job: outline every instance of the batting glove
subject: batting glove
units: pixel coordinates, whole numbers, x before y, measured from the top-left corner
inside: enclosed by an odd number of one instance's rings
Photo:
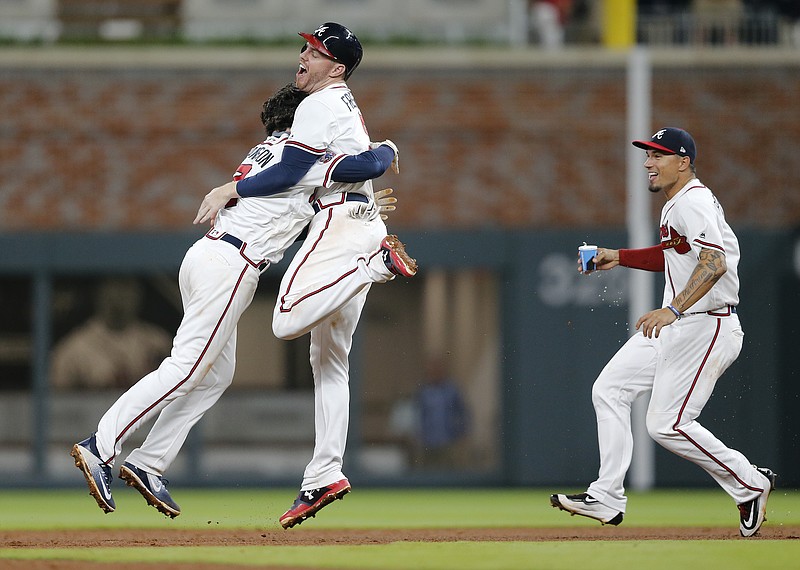
[[[399,174],[399,151],[395,143],[388,139],[378,142],[370,142],[370,149],[374,149],[384,144],[394,150],[394,158],[391,164],[392,171]]]
[[[394,197],[390,196],[393,192],[393,188],[388,188],[373,192],[376,205],[377,204],[381,219],[385,221],[388,217],[387,213],[395,210],[396,209],[395,205],[398,200]]]

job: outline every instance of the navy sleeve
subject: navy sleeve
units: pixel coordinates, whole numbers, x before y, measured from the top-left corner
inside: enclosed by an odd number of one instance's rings
[[[394,150],[390,147],[386,145],[380,145],[378,148],[360,153],[359,155],[348,156],[340,161],[334,168],[331,174],[331,179],[336,182],[344,182],[348,183],[361,182],[381,176],[391,165],[394,158]]]
[[[273,195],[287,190],[298,183],[319,157],[293,146],[284,146],[280,162],[251,177],[240,180],[236,185],[237,193],[242,197],[253,197]]]

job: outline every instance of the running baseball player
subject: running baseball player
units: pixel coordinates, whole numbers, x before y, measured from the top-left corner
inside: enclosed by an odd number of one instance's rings
[[[696,421],[720,377],[740,353],[744,335],[736,312],[739,301],[739,280],[737,270],[740,252],[737,238],[725,220],[723,210],[713,193],[697,179],[695,167],[696,144],[687,131],[671,127],[658,130],[648,141],[633,141],[632,145],[645,150],[650,192],[663,192],[667,200],[660,217],[660,245],[641,249],[598,249],[594,260],[599,271],[619,266],[666,273],[662,307],[644,314],[635,325],[643,334],[634,334],[605,366],[593,386],[592,399],[597,418],[600,459],[599,477],[582,493],[573,495],[555,494],[549,499],[554,507],[616,526],[622,522],[627,503],[623,483],[632,458],[631,404],[640,395],[652,391],[646,421],[649,435],[665,448],[703,468],[733,498],[740,512],[740,535],[747,537],[755,535],[766,518],[767,501],[777,476],[769,469],[756,467],[741,453],[728,447]]]
[[[145,421],[158,416],[142,446],[129,454],[120,469],[120,478],[138,490],[150,504],[166,515],[174,518],[182,512],[169,493],[164,475],[176,457],[191,428],[216,401],[230,384],[234,375],[237,322],[252,299],[261,273],[279,261],[315,213],[310,200],[316,186],[335,183],[341,167],[347,179],[380,176],[396,158],[396,147],[389,142],[354,157],[335,156],[331,161],[316,161],[296,186],[267,198],[242,198],[218,213],[212,229],[190,247],[181,265],[179,283],[185,313],[173,342],[172,352],[157,369],[144,377],[120,397],[102,417],[95,434],[73,446],[71,454],[86,478],[90,493],[104,512],[113,512],[116,507],[111,493],[112,467],[125,442]],[[280,160],[295,110],[306,94],[288,85],[266,102],[261,116],[269,136],[249,152],[233,177],[239,181],[256,175]]]
[[[316,213],[309,227],[308,236],[284,275],[273,317],[273,331],[279,338],[290,339],[311,332],[311,361],[315,385],[315,445],[313,455],[305,471],[299,494],[291,507],[279,519],[282,526],[288,528],[300,523],[334,500],[341,498],[352,489],[342,470],[349,419],[349,355],[353,336],[371,284],[387,282],[397,276],[412,277],[418,268],[396,236],[388,235],[383,220],[368,213],[373,186],[369,182],[329,185],[316,191],[314,206]],[[292,180],[309,165],[318,160],[327,161],[330,152],[354,154],[369,148],[370,140],[361,112],[346,82],[362,59],[363,49],[357,37],[340,23],[327,22],[311,33],[299,33],[306,40],[301,50],[295,84],[309,95],[298,107],[280,167],[283,172],[274,177]],[[261,175],[213,189],[197,214],[201,223],[230,199],[240,196],[264,195],[271,192],[270,171]]]

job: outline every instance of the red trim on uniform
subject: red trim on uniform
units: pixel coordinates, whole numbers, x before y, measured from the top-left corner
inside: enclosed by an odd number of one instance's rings
[[[668,263],[666,261],[666,255],[665,258],[665,278],[669,285],[672,291],[672,298],[676,297],[676,290],[669,267]]]
[[[265,263],[267,264],[264,269],[268,268],[270,264],[266,259],[256,262],[249,258],[244,252],[247,246],[247,242],[242,242],[242,246],[240,246],[239,251],[241,256],[248,264],[252,265],[254,269],[261,271],[260,266]],[[205,234],[205,237],[214,240],[221,240],[223,236],[227,234],[227,232],[222,232],[217,236],[211,235],[215,228],[213,228]]]
[[[724,247],[721,246],[713,243],[707,242],[697,239],[694,242],[701,246],[707,248],[715,249],[720,251],[724,253],[725,252]]]
[[[148,413],[170,395],[187,382],[199,365],[207,351],[230,307],[242,281],[247,272],[251,268],[245,267],[242,271],[232,291],[228,302],[202,351],[189,372],[188,375],[146,408],[129,423],[115,438],[114,447],[129,429],[130,429]],[[115,452],[106,462],[113,461],[116,456]]]
[[[265,258],[258,262],[251,260],[245,253],[245,249],[247,246],[246,242],[240,247],[239,252],[241,257],[256,270],[261,271],[260,266],[265,263],[268,264],[263,268],[266,269],[269,265]]]
[[[323,203],[322,200],[328,196],[318,199],[311,205],[315,205],[320,211],[334,206],[345,204],[347,196],[347,192],[341,192],[336,200],[331,202]],[[326,230],[329,224],[330,218],[327,225],[326,223]]]
[[[312,154],[323,155],[326,151],[326,149],[317,149],[313,147],[307,145],[295,140],[288,140],[285,144],[285,146],[294,146]]]
[[[324,291],[335,285],[345,278],[357,271],[357,266],[343,273],[328,283],[308,293],[295,301],[288,307],[285,306],[286,298],[290,291],[295,278],[300,270],[316,247],[321,241],[326,230],[329,228],[334,210],[328,210],[328,218],[325,225],[311,248],[306,254],[291,276],[286,291],[280,296],[280,312],[285,313],[289,312],[302,301],[307,299]],[[368,263],[374,256],[379,254],[380,249],[367,258],[361,257],[358,259],[364,259]],[[336,204],[332,204],[326,207]]]
[[[325,172],[323,180],[323,187],[327,187],[332,182],[332,174],[335,167],[340,162],[348,155],[338,155],[331,160]]]
[[[709,315],[716,317],[726,317],[731,316],[734,312],[731,305],[727,305],[726,307],[722,309],[722,312],[718,312],[717,310],[710,310],[705,313]]]
[[[680,434],[700,451],[726,471],[743,486],[751,491],[763,492],[763,488],[754,487],[747,484],[730,468],[697,443],[683,431],[677,427],[680,424],[681,418],[704,367],[712,351],[719,334],[721,326],[721,321],[717,319],[715,332],[700,366],[693,380],[692,384],[682,405],[675,423],[673,424],[672,429]]]

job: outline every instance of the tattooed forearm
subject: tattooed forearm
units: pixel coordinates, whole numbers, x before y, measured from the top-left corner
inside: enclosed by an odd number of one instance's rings
[[[703,248],[700,253],[698,262],[684,289],[676,296],[672,304],[679,312],[684,312],[706,294],[727,270],[725,255],[720,251]]]

